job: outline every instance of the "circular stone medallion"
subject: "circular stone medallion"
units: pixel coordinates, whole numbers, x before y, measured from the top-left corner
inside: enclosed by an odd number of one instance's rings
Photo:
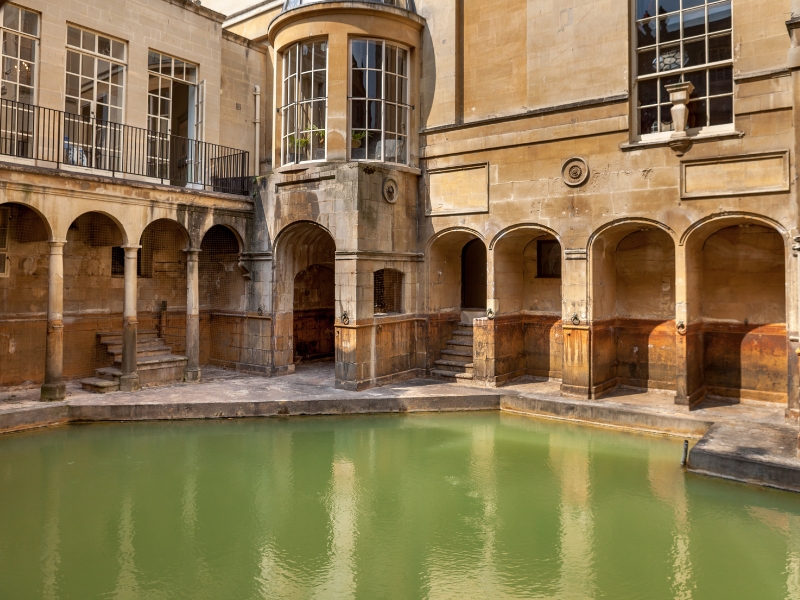
[[[565,184],[572,187],[576,187],[582,185],[588,180],[589,174],[589,169],[588,164],[585,159],[578,157],[574,157],[566,160],[562,167],[562,177]]]
[[[395,179],[391,177],[387,177],[383,183],[383,196],[385,200],[389,203],[395,203],[399,196],[399,187]]]

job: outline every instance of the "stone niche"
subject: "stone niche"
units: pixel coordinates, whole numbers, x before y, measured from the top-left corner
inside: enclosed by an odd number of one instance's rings
[[[745,195],[784,192],[789,192],[789,158],[788,151],[687,161],[681,163],[681,198],[686,199]]]

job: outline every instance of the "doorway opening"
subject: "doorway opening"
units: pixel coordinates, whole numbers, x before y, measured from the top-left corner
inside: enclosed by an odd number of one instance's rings
[[[482,240],[474,239],[466,244],[462,250],[461,264],[462,268],[462,290],[461,307],[465,310],[485,310],[487,306],[487,260],[486,247]]]

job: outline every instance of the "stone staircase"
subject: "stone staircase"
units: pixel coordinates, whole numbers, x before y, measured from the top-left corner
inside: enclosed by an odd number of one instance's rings
[[[436,368],[431,370],[431,374],[437,378],[454,381],[473,380],[473,327],[472,322],[466,323],[462,320],[453,332],[453,338],[447,342],[447,347],[441,351],[440,359],[435,361]]]
[[[141,387],[163,385],[183,381],[184,371],[188,362],[186,357],[172,354],[171,347],[167,346],[164,339],[159,336],[157,331],[139,331],[137,337],[137,368]],[[95,369],[95,376],[81,380],[82,389],[97,393],[105,393],[119,390],[121,372],[122,348],[122,332],[97,332],[99,343],[105,346],[107,353],[113,357],[113,366]]]

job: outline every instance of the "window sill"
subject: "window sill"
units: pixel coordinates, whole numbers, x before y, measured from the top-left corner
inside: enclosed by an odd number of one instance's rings
[[[705,134],[690,135],[685,138],[694,143],[700,143],[710,141],[720,141],[728,139],[741,139],[745,135],[743,131],[731,130],[733,131],[717,132]],[[669,146],[670,142],[672,138],[668,137],[654,140],[637,141],[620,144],[620,149],[624,151],[636,150],[640,149]]]

